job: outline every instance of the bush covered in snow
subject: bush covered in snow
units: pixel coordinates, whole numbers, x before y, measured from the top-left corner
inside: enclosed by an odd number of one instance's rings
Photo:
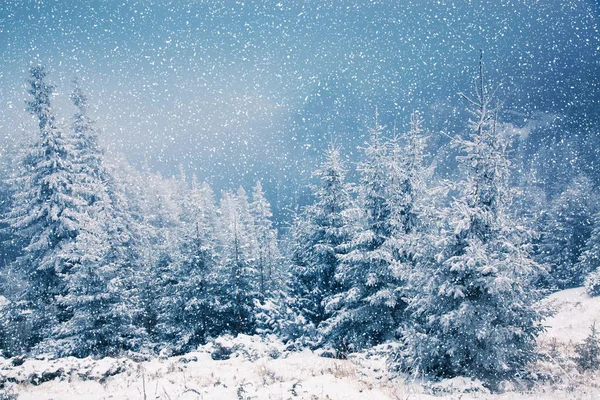
[[[241,334],[235,337],[228,335],[222,336],[211,340],[205,345],[199,346],[198,352],[210,354],[213,360],[224,360],[232,358],[242,358],[250,361],[254,361],[266,357],[276,359],[285,354],[286,346],[274,335],[270,335],[264,338],[257,335],[251,336]]]
[[[599,296],[600,294],[600,269],[599,269],[589,274],[585,281],[585,285],[586,291],[590,296]]]
[[[582,370],[596,370],[600,368],[600,338],[594,322],[590,329],[591,331],[587,338],[581,343],[575,346],[576,355],[575,360]]]
[[[456,377],[449,379],[445,379],[438,382],[434,382],[426,384],[425,387],[430,393],[437,395],[464,393],[477,393],[490,394],[489,390],[485,387],[481,381],[465,377]]]

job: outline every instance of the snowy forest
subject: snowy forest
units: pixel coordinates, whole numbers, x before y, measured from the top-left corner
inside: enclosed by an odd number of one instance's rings
[[[436,379],[467,377],[480,380],[487,388],[498,391],[504,381],[533,378],[529,367],[545,357],[536,343],[556,309],[542,305],[545,297],[582,286],[590,299],[600,295],[600,207],[598,157],[597,101],[588,109],[569,108],[576,116],[529,111],[526,118],[509,100],[514,77],[482,46],[455,72],[463,86],[456,89],[451,100],[426,108],[420,99],[391,112],[389,98],[371,99],[366,105],[345,110],[343,125],[349,121],[365,134],[351,140],[332,126],[324,108],[347,106],[324,101],[306,108],[293,124],[325,118],[314,126],[320,148],[294,147],[293,167],[268,166],[253,174],[218,177],[190,167],[195,162],[170,155],[163,171],[109,144],[116,132],[108,132],[88,87],[85,71],[68,70],[68,81],[53,74],[57,60],[32,60],[18,72],[24,103],[12,98],[10,107],[26,115],[27,123],[10,126],[11,134],[0,148],[0,350],[4,358],[169,357],[185,355],[222,337],[246,335],[280,339],[288,352],[315,351],[327,358],[345,360],[353,354],[384,348],[386,365],[393,371]],[[575,353],[580,370],[600,369],[600,343],[593,325],[586,345],[577,345]],[[589,81],[597,98],[597,75]]]

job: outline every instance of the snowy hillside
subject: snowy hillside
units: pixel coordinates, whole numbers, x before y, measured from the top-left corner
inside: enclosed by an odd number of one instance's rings
[[[101,360],[67,358],[55,360],[26,360],[21,364],[18,359],[2,360],[0,373],[7,390],[22,400],[65,399],[286,399],[427,399],[439,398],[458,399],[600,399],[600,374],[579,374],[564,358],[573,351],[573,346],[585,339],[593,322],[600,319],[600,297],[590,298],[581,287],[555,293],[543,301],[556,309],[556,314],[545,322],[549,329],[539,339],[540,349],[546,353],[555,340],[560,351],[553,361],[539,362],[535,367],[541,381],[533,388],[510,388],[503,394],[491,394],[476,382],[461,377],[436,383],[405,377],[399,378],[386,370],[385,361],[381,356],[384,351],[355,354],[344,360],[326,358],[307,350],[300,352],[286,351],[285,346],[273,336],[266,340],[241,334],[237,339],[221,338],[184,356],[157,359],[139,360],[106,358]]]
[[[548,343],[555,339],[559,342],[566,344],[573,343],[578,343],[584,340],[590,332],[590,326],[595,322],[600,326],[600,297],[593,297],[588,296],[583,288],[575,288],[558,292],[551,295],[546,300],[551,306],[551,308],[557,311],[554,315],[546,320],[547,331],[538,338],[539,343]]]

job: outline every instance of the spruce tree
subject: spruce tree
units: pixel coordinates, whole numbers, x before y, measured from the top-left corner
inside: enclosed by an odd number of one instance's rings
[[[431,241],[431,257],[419,266],[423,269],[412,284],[423,289],[416,292],[409,305],[410,328],[405,331],[405,363],[428,373],[441,376],[465,375],[484,379],[491,385],[503,379],[512,377],[535,357],[535,338],[542,329],[541,322],[542,316],[533,306],[540,296],[531,283],[540,267],[529,256],[528,235],[506,214],[512,195],[508,183],[510,164],[506,155],[506,143],[496,130],[496,110],[493,106],[491,92],[484,83],[483,65],[480,61],[480,72],[473,98],[463,95],[474,118],[470,123],[471,134],[468,138],[457,137],[453,143],[465,154],[457,158],[466,177],[460,184],[459,192],[445,212],[446,217],[438,238]]]
[[[321,324],[319,331],[323,336],[326,343],[344,351],[363,348],[385,341],[395,329],[395,312],[400,303],[396,291],[396,279],[392,269],[393,255],[391,249],[386,244],[395,232],[394,219],[397,215],[389,190],[392,182],[400,182],[402,178],[399,168],[387,168],[395,163],[389,159],[398,155],[390,152],[381,136],[383,127],[377,125],[371,132],[371,138],[365,150],[366,160],[357,165],[361,175],[357,203],[355,210],[348,244],[344,246],[345,253],[339,256],[340,264],[335,272],[335,281],[339,286],[339,290],[326,298],[326,310],[330,315],[325,323]]]
[[[183,226],[180,233],[179,244],[169,268],[169,284],[164,287],[157,302],[157,329],[163,342],[172,345],[176,352],[189,351],[200,344],[204,344],[209,336],[219,334],[214,298],[217,279],[215,268],[217,260],[215,231],[216,227],[216,209],[211,188],[206,183],[200,188],[194,180],[191,189],[181,196]]]
[[[256,308],[257,302],[263,299],[259,291],[259,281],[254,262],[255,239],[253,237],[253,222],[250,215],[247,197],[244,191],[241,187],[236,196],[230,192],[225,192],[220,203],[220,246],[220,257],[218,269],[219,277],[219,283],[217,289],[218,304],[216,311],[220,315],[223,332],[237,333],[253,333],[255,326]]]
[[[30,68],[29,93],[32,99],[27,101],[27,110],[38,120],[39,134],[38,139],[27,151],[18,167],[17,175],[14,181],[14,191],[11,210],[7,214],[5,220],[9,225],[10,229],[24,244],[19,256],[12,266],[23,279],[25,284],[19,299],[29,303],[33,310],[32,316],[37,333],[32,342],[38,342],[49,329],[69,317],[69,312],[56,306],[56,297],[65,293],[65,288],[62,276],[68,273],[77,261],[73,253],[79,233],[90,222],[86,207],[88,202],[81,196],[77,170],[73,163],[74,147],[73,141],[58,126],[51,106],[52,86],[46,83],[47,73],[43,67]]]
[[[591,296],[596,296],[600,295],[600,213],[598,213],[594,216],[593,223],[593,229],[587,241],[579,260],[578,271],[585,272],[590,271],[584,281],[584,285],[588,294]]]
[[[590,370],[594,371],[600,369],[600,338],[597,331],[595,321],[590,328],[590,333],[583,342],[575,346],[576,355],[575,360],[581,369],[585,371]]]
[[[589,178],[581,175],[575,177],[569,186],[558,196],[552,201],[547,211],[542,213],[538,222],[540,237],[537,244],[537,261],[549,269],[549,280],[547,284],[559,289],[581,286],[589,273],[594,270],[593,255],[589,251],[584,258],[582,253],[590,246],[585,245],[591,240],[594,214],[598,211],[598,198],[593,189],[593,184]]]
[[[61,307],[69,311],[70,317],[55,327],[48,338],[38,346],[38,350],[54,352],[61,356],[72,355],[82,357],[90,355],[113,355],[125,350],[138,349],[144,336],[141,329],[134,326],[134,308],[130,307],[132,291],[131,273],[136,269],[137,260],[133,252],[134,247],[133,236],[128,225],[128,216],[123,212],[119,193],[110,185],[113,181],[103,164],[103,155],[98,143],[94,123],[87,115],[87,98],[80,86],[76,85],[71,98],[78,111],[74,117],[72,127],[75,146],[73,150],[73,166],[78,179],[74,187],[79,196],[86,200],[87,225],[80,230],[76,243],[72,249],[73,265],[69,273],[64,275],[65,291],[56,300]]]
[[[146,175],[131,166],[121,156],[106,157],[103,161],[108,173],[108,184],[114,218],[110,219],[112,223],[107,226],[109,236],[114,239],[114,243],[119,245],[110,247],[110,251],[106,254],[107,262],[119,263],[121,271],[121,285],[124,290],[122,307],[133,319],[133,326],[141,330],[137,331],[144,336],[148,343],[154,337],[156,325],[156,311],[155,307],[156,291],[160,286],[154,267],[158,256],[157,245],[157,229],[149,223],[150,217],[147,213],[148,209],[149,186]]]
[[[338,288],[335,277],[339,263],[338,256],[343,252],[342,245],[348,241],[348,213],[351,206],[350,186],[345,182],[346,172],[338,147],[330,145],[324,161],[314,174],[318,181],[318,185],[315,189],[316,198],[314,204],[306,207],[298,218],[293,227],[292,262],[290,288],[297,313],[302,316],[305,325],[302,330],[306,333],[315,328],[328,317],[323,300],[337,292]]]
[[[273,228],[271,219],[272,217],[271,207],[265,196],[261,183],[258,181],[253,189],[250,210],[254,223],[254,232],[256,239],[256,268],[259,275],[259,290],[262,296],[266,297],[278,290],[282,282],[282,278],[280,272],[280,265],[281,258],[277,244],[277,231]]]
[[[423,200],[426,194],[425,181],[429,172],[423,165],[426,139],[421,130],[422,120],[413,112],[409,131],[403,138],[395,134],[391,140],[382,140],[380,127],[373,130],[370,144],[366,149],[367,160],[359,165],[362,175],[359,187],[358,209],[348,253],[340,256],[341,263],[336,276],[341,288],[341,292],[328,297],[328,305],[334,310],[331,318],[324,325],[322,331],[329,342],[338,346],[351,346],[358,349],[374,345],[393,338],[402,320],[402,314],[408,289],[407,280],[413,269],[414,250],[419,230],[424,224],[422,215],[424,210]]]

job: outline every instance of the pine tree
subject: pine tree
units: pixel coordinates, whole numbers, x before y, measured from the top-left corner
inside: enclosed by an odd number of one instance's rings
[[[79,177],[73,163],[74,146],[69,137],[63,134],[56,121],[51,106],[51,98],[53,87],[46,83],[47,73],[43,67],[30,68],[29,93],[32,97],[27,103],[27,109],[39,122],[39,136],[37,141],[30,147],[19,166],[14,184],[14,194],[12,200],[12,208],[5,219],[10,226],[11,231],[25,244],[13,266],[23,278],[26,284],[21,298],[30,303],[35,310],[31,317],[36,321],[38,337],[32,338],[32,342],[40,341],[42,332],[68,317],[68,312],[56,308],[55,297],[64,293],[64,283],[61,278],[61,274],[68,274],[75,262],[73,251],[78,236],[83,227],[88,225],[87,202],[79,193]]]
[[[410,119],[410,128],[406,136],[405,145],[399,143],[400,139],[397,135],[387,144],[390,148],[385,167],[389,177],[391,177],[387,190],[392,212],[391,218],[394,232],[398,237],[415,231],[421,227],[422,201],[426,191],[426,181],[429,177],[430,171],[424,165],[427,136],[423,135],[422,127],[423,121],[417,112],[413,112]]]
[[[172,179],[165,179],[159,174],[152,173],[146,170],[127,184],[131,196],[137,199],[136,212],[141,217],[139,224],[144,242],[141,257],[141,267],[135,275],[137,298],[139,302],[140,310],[138,323],[156,342],[161,340],[160,316],[162,307],[161,301],[169,296],[173,284],[178,281],[176,265],[183,228],[183,224],[180,218],[181,212],[177,198],[179,190],[178,183]]]
[[[271,219],[272,215],[270,205],[267,200],[259,180],[253,189],[250,211],[254,222],[254,232],[256,239],[257,252],[256,263],[256,268],[259,275],[259,289],[262,296],[266,297],[274,292],[278,290],[283,281],[280,275],[279,265],[281,258],[277,244],[277,231],[273,228]]]
[[[162,341],[172,345],[177,353],[186,351],[206,342],[209,336],[218,334],[218,323],[213,299],[217,280],[215,269],[217,259],[215,234],[216,226],[216,209],[211,188],[206,184],[199,188],[194,179],[191,190],[180,197],[183,203],[181,207],[183,227],[177,250],[169,267],[169,284],[160,292],[161,298],[157,301],[158,311],[158,330]]]
[[[539,267],[528,255],[528,237],[522,229],[511,221],[506,211],[511,198],[508,182],[510,165],[506,155],[506,144],[496,130],[496,111],[492,106],[493,99],[489,90],[484,84],[483,65],[480,61],[480,73],[473,99],[463,95],[474,118],[470,123],[471,133],[469,138],[455,138],[455,145],[465,153],[457,159],[466,175],[459,192],[445,212],[446,218],[438,239],[431,240],[430,260],[419,265],[422,270],[413,284],[421,288],[410,300],[408,311],[411,318],[408,324],[413,327],[405,331],[405,364],[435,375],[446,376],[466,375],[484,379],[491,385],[500,380],[511,377],[535,356],[535,337],[542,330],[540,314],[533,306],[538,296],[531,283]]]
[[[339,262],[338,257],[343,251],[341,247],[348,239],[348,212],[351,206],[350,186],[345,182],[346,172],[338,147],[331,145],[326,153],[324,163],[313,173],[320,184],[315,188],[316,202],[305,208],[295,223],[292,233],[293,239],[290,289],[297,313],[302,316],[301,329],[305,335],[327,318],[324,301],[326,297],[335,294],[338,289],[335,277]]]
[[[584,283],[587,293],[591,296],[596,296],[600,295],[600,213],[598,213],[594,216],[593,223],[593,229],[587,242],[579,259],[578,271],[591,271],[585,279]]]
[[[421,131],[422,120],[413,112],[409,131],[403,139],[395,134],[392,140],[382,140],[380,126],[373,130],[370,144],[366,149],[367,160],[359,165],[362,175],[359,187],[358,208],[361,212],[355,221],[348,253],[340,255],[341,263],[336,276],[342,289],[339,293],[328,298],[328,305],[334,313],[321,330],[329,342],[338,346],[367,347],[393,338],[401,320],[408,288],[407,279],[413,268],[414,252],[419,230],[423,225],[424,199],[426,192],[425,181],[429,172],[423,165],[426,140]]]
[[[411,284],[414,279],[414,275],[418,273],[418,264],[426,262],[430,256],[428,253],[432,230],[432,222],[435,210],[436,193],[428,188],[426,183],[432,173],[432,168],[425,168],[425,151],[428,137],[423,134],[422,127],[423,121],[417,112],[412,112],[410,120],[410,128],[406,135],[404,146],[399,145],[399,139],[396,135],[389,144],[391,148],[386,170],[392,171],[388,174],[393,177],[388,186],[389,200],[392,211],[391,220],[393,228],[393,233],[383,246],[392,254],[392,260],[390,264],[394,279],[395,289],[395,297],[399,300],[395,312],[395,331],[397,336],[401,336],[404,325],[406,301],[416,291],[422,289]]]
[[[86,192],[81,194],[92,204],[96,201],[106,201],[105,195],[107,191],[106,184],[107,174],[102,164],[103,154],[98,142],[98,136],[95,127],[95,123],[88,115],[88,99],[77,79],[74,82],[74,89],[71,95],[71,99],[77,110],[72,123],[72,128],[74,139],[74,162],[77,166],[76,171],[80,176]]]
[[[597,331],[595,321],[590,328],[590,333],[583,342],[575,346],[575,350],[577,354],[575,360],[582,370],[596,370],[600,369],[600,338]]]
[[[549,268],[550,278],[549,284],[559,289],[571,288],[582,285],[586,276],[594,270],[593,251],[587,253],[584,258],[583,253],[586,248],[586,242],[589,243],[593,227],[593,217],[598,209],[598,199],[593,190],[593,184],[587,177],[580,175],[575,178],[566,190],[551,202],[549,210],[542,214],[538,223],[541,234],[537,247],[537,261]]]
[[[259,285],[258,275],[254,265],[254,253],[253,222],[250,215],[247,197],[244,191],[241,187],[236,196],[229,192],[224,193],[220,203],[220,257],[218,271],[220,281],[217,290],[218,299],[217,313],[221,315],[222,332],[239,333],[252,333],[255,327],[256,303],[263,299],[258,289]]]
[[[133,319],[133,326],[140,329],[139,333],[143,335],[149,343],[155,333],[156,321],[155,296],[158,287],[154,267],[157,262],[158,254],[156,242],[157,238],[156,228],[150,224],[147,212],[150,194],[146,175],[131,166],[121,156],[106,157],[103,161],[108,174],[108,184],[114,218],[110,219],[111,224],[107,225],[108,234],[118,246],[111,246],[109,251],[106,255],[107,262],[120,263],[121,288],[124,289],[122,307]]]
[[[358,165],[361,176],[356,210],[349,243],[345,248],[348,253],[338,256],[341,262],[335,273],[335,279],[341,289],[326,299],[326,311],[330,313],[330,317],[319,329],[326,342],[336,348],[344,350],[361,349],[381,342],[389,338],[395,327],[395,313],[400,303],[396,290],[396,278],[392,269],[393,255],[390,247],[385,244],[394,235],[396,227],[394,217],[399,216],[389,190],[393,183],[400,183],[404,177],[401,168],[396,168],[396,162],[400,161],[392,159],[400,154],[390,152],[381,137],[382,127],[376,124],[365,152],[366,160]]]
[[[0,145],[0,270],[3,272],[0,276],[0,292],[6,296],[6,289],[5,277],[8,272],[7,266],[15,259],[15,251],[18,251],[19,246],[15,242],[13,233],[11,231],[7,222],[3,217],[8,213],[11,207],[11,201],[12,195],[11,190],[11,186],[9,182],[11,161],[15,155],[7,148],[3,148],[3,145]]]
[[[114,186],[109,186],[113,181],[103,165],[103,155],[98,143],[93,121],[87,116],[87,98],[80,87],[76,86],[71,98],[78,111],[72,124],[74,140],[73,165],[78,178],[75,190],[81,198],[86,200],[87,225],[82,227],[71,253],[74,263],[68,274],[63,275],[65,290],[56,300],[61,307],[69,311],[70,317],[52,329],[51,336],[38,346],[38,350],[54,352],[61,356],[72,355],[83,357],[90,355],[114,355],[124,350],[137,349],[145,334],[134,325],[134,310],[131,306],[131,274],[136,266],[136,258],[133,252],[134,245],[132,233],[127,225],[128,217],[122,208],[122,199]]]

